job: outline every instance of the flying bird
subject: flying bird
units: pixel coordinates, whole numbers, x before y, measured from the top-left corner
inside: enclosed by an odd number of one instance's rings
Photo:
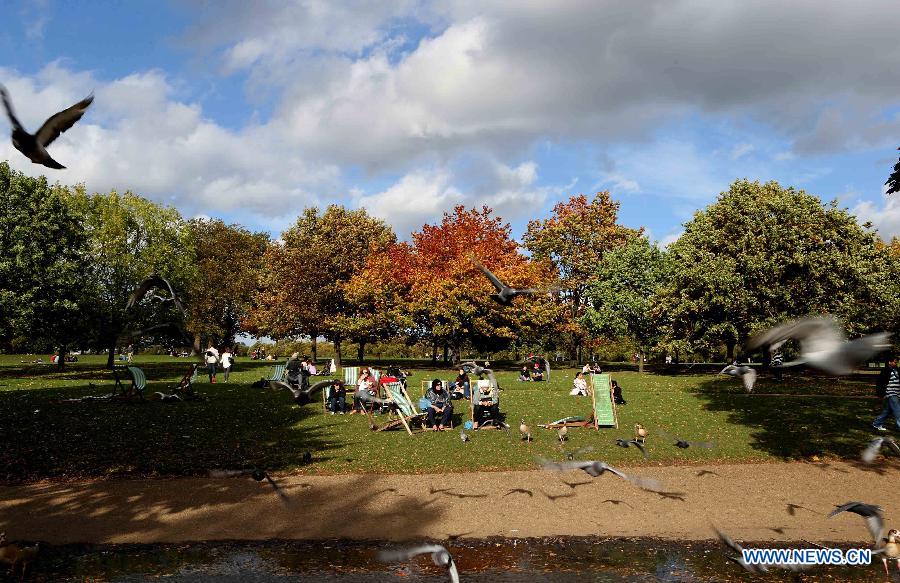
[[[761,564],[748,564],[743,558],[743,547],[736,543],[726,534],[714,526],[713,528],[722,543],[737,554],[739,556],[729,556],[728,559],[733,561],[749,572],[754,573],[764,573],[768,572],[768,566]]]
[[[445,567],[448,571],[451,583],[459,583],[459,577],[456,565],[451,555],[447,549],[440,545],[423,545],[402,550],[382,551],[378,554],[380,561],[388,563],[403,562],[407,561],[413,557],[422,554],[430,554],[435,565]]]
[[[606,472],[609,472],[638,486],[643,489],[656,492],[661,490],[662,486],[657,480],[648,478],[630,476],[616,469],[602,461],[572,461],[556,462],[549,460],[538,458],[539,463],[543,469],[551,471],[563,471],[579,469],[594,477],[598,477]]]
[[[741,378],[745,389],[747,393],[751,393],[757,377],[757,374],[755,370],[749,366],[745,365],[736,365],[732,364],[725,367],[719,374],[725,374]]]
[[[0,84],[0,92],[7,116],[12,126],[12,142],[14,147],[36,164],[40,164],[53,169],[64,169],[65,167],[51,157],[46,148],[61,134],[69,129],[84,115],[94,98],[93,93],[79,102],[55,114],[46,120],[35,134],[31,134],[24,128],[15,115],[10,96],[4,87]]]
[[[842,512],[850,512],[858,515],[864,518],[868,529],[876,544],[881,543],[884,528],[884,524],[882,516],[883,509],[876,505],[872,505],[856,501],[852,501],[836,507],[828,516],[828,519]]]
[[[179,395],[175,394],[165,394],[161,392],[155,392],[161,402],[167,402],[182,401],[182,399]]]
[[[469,259],[478,267],[489,280],[498,292],[490,296],[501,305],[509,305],[516,296],[523,295],[533,295],[541,292],[541,290],[532,288],[522,289],[516,289],[508,286],[500,280],[480,262],[473,256],[469,254]]]
[[[184,309],[171,283],[166,279],[157,274],[153,274],[141,281],[130,296],[126,304],[126,309],[131,309],[134,305],[138,303],[153,289],[159,288],[168,291],[169,296],[163,296],[156,294],[151,294],[151,297],[162,302],[174,302],[183,313]]]
[[[747,345],[747,351],[766,346],[773,351],[790,339],[799,340],[801,347],[801,354],[799,358],[783,366],[790,366],[804,364],[834,375],[848,375],[861,363],[890,347],[889,338],[891,333],[879,333],[865,336],[849,342],[834,316],[823,316],[794,320],[771,329],[752,338]]]
[[[640,450],[645,459],[647,459],[648,455],[646,450],[644,444],[636,439],[630,440],[626,440],[618,438],[615,443],[620,447],[624,448],[628,448],[633,445]]]
[[[593,446],[586,446],[571,452],[564,452],[566,459],[570,461],[576,459],[574,458],[594,450]]]
[[[871,441],[867,448],[863,451],[861,457],[863,462],[867,464],[872,464],[880,451],[883,445],[887,445],[892,450],[900,456],[900,447],[892,438],[878,437]]]
[[[675,441],[674,445],[679,448],[686,449],[693,446],[702,448],[711,449],[715,447],[715,442],[700,442],[688,441],[676,436],[671,435],[660,429],[659,434],[669,439]]]

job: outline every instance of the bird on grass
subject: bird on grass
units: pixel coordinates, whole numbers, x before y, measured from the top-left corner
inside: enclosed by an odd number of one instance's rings
[[[522,435],[522,441],[532,442],[532,437],[529,426],[525,424],[524,417],[519,427],[520,432]]]
[[[467,442],[470,440],[469,436],[465,433],[464,429],[460,428],[460,438],[463,443]]]
[[[557,430],[558,438],[561,443],[566,441],[568,438],[568,430],[567,426],[563,425],[562,427]]]
[[[93,94],[73,105],[53,115],[45,121],[35,134],[30,134],[22,125],[15,115],[10,96],[4,87],[0,84],[0,92],[7,116],[12,126],[12,142],[14,147],[33,162],[54,169],[65,169],[63,165],[53,159],[46,148],[63,133],[69,129],[84,115],[94,98]]]
[[[473,255],[469,255],[469,259],[477,266],[488,279],[497,291],[496,293],[490,296],[493,300],[502,305],[510,305],[514,298],[521,295],[531,295],[541,293],[542,290],[532,288],[522,289],[518,289],[510,287],[504,283],[498,278],[479,261]]]
[[[624,448],[628,448],[633,445],[640,450],[645,459],[648,459],[648,455],[646,450],[644,444],[636,439],[630,440],[625,440],[618,437],[615,442],[617,446]]]
[[[635,424],[634,428],[635,434],[635,440],[639,441],[643,444],[648,436],[648,432],[646,428],[640,424]]]
[[[726,374],[732,376],[741,378],[745,389],[747,393],[751,393],[753,389],[757,376],[756,370],[746,365],[739,365],[731,364],[722,369],[719,374]]]
[[[564,471],[578,469],[583,471],[593,477],[597,477],[607,472],[632,483],[645,490],[657,492],[662,490],[662,486],[659,481],[654,479],[632,476],[627,475],[602,461],[572,461],[556,462],[549,460],[538,458],[538,461],[542,468],[549,471]]]
[[[872,464],[881,450],[882,446],[886,445],[897,454],[900,455],[900,447],[892,438],[878,437],[871,441],[867,448],[863,451],[861,457],[863,462],[867,464]]]
[[[868,529],[875,543],[880,544],[883,535],[884,525],[882,514],[883,510],[880,506],[868,504],[856,501],[852,501],[836,507],[828,516],[828,519],[842,512],[848,512],[856,514],[864,518]]]
[[[452,556],[446,548],[440,545],[424,545],[401,550],[382,551],[378,554],[380,561],[387,563],[392,563],[405,562],[418,555],[425,554],[430,554],[435,565],[446,568],[448,572],[451,583],[459,583],[460,580],[457,568]]]
[[[770,350],[777,350],[786,340],[795,339],[800,342],[801,354],[799,358],[783,366],[790,366],[804,364],[834,375],[848,375],[861,363],[865,362],[872,356],[890,348],[889,333],[880,333],[869,335],[849,342],[834,316],[821,316],[794,320],[771,329],[750,339],[746,350],[751,351],[766,345]]]

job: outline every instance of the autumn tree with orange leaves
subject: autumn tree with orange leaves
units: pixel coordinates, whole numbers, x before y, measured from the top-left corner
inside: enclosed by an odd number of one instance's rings
[[[588,333],[582,325],[587,305],[586,290],[597,281],[597,268],[609,251],[622,247],[633,237],[642,233],[643,229],[635,230],[617,224],[619,203],[612,200],[610,192],[598,192],[591,201],[582,193],[556,205],[550,218],[530,221],[523,239],[525,246],[536,260],[548,260],[560,274],[561,298],[566,308],[564,316],[557,329],[557,337],[575,353],[577,359],[581,361],[583,347],[588,338]]]
[[[480,351],[498,351],[514,343],[535,342],[549,331],[558,315],[557,305],[548,296],[520,297],[508,306],[499,305],[489,297],[495,290],[470,259],[475,257],[495,273],[501,280],[514,287],[542,286],[555,281],[555,274],[547,262],[533,262],[520,253],[511,235],[511,229],[486,206],[479,210],[457,206],[452,213],[445,213],[440,224],[423,226],[422,230],[412,234],[412,243],[395,245],[391,251],[391,280],[406,290],[405,301],[401,310],[406,312],[406,336],[411,341],[422,341],[449,350],[454,361],[458,361],[462,347],[466,345]]]

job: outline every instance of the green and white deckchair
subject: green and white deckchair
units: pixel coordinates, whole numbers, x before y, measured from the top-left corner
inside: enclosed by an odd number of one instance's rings
[[[350,387],[354,387],[354,392],[358,381],[360,373],[360,367],[343,367],[343,377],[345,386]]]
[[[393,382],[384,385],[385,390],[388,397],[395,404],[391,408],[389,414],[391,418],[387,423],[374,429],[379,432],[395,428],[402,425],[411,436],[413,434],[411,426],[415,421],[424,424],[425,414],[417,409],[400,382]]]
[[[283,381],[285,376],[286,364],[278,364],[273,367],[273,371],[269,378],[265,379],[271,381]]]
[[[593,423],[596,430],[601,426],[610,426],[618,428],[618,423],[616,410],[614,401],[612,397],[612,392],[610,375],[606,374],[591,374],[591,390],[593,413]]]
[[[129,366],[124,368],[130,376],[131,386],[126,388],[117,372],[123,370],[118,367],[113,369],[115,381],[112,397],[124,397],[129,399],[136,394],[143,401],[143,392],[147,384],[147,380],[145,374],[139,367]]]

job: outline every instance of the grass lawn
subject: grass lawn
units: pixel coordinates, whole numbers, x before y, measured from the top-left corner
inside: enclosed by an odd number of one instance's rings
[[[550,383],[520,383],[512,368],[497,375],[502,387],[501,408],[514,430],[470,432],[471,442],[462,444],[457,431],[408,435],[403,431],[371,433],[364,415],[323,415],[321,401],[298,407],[287,393],[250,388],[252,382],[269,373],[273,364],[240,359],[230,383],[208,384],[204,376],[195,388],[208,399],[196,402],[60,403],[60,399],[110,392],[112,373],[103,369],[105,357],[88,355],[59,374],[54,366],[22,364],[34,356],[10,355],[0,357],[0,481],[15,482],[59,478],[135,475],[200,475],[213,468],[261,467],[312,473],[380,472],[401,473],[535,468],[535,456],[560,457],[563,451],[554,431],[537,429],[535,425],[570,415],[589,415],[590,399],[568,396],[574,370],[553,370]],[[855,457],[871,436],[870,425],[881,401],[846,396],[872,396],[872,375],[858,375],[850,379],[798,376],[789,372],[784,383],[775,384],[762,375],[753,395],[745,394],[738,379],[690,370],[678,374],[638,373],[628,368],[611,373],[623,388],[628,405],[619,407],[619,429],[570,429],[566,452],[590,445],[595,449],[588,456],[614,463],[649,464],[800,459],[815,456]],[[192,361],[164,356],[137,356],[136,361],[150,380],[145,395],[171,390]],[[634,448],[624,449],[614,446],[616,437],[630,437],[635,422],[650,428],[649,460],[643,460]],[[716,441],[715,449],[677,449],[652,433],[660,427],[687,440]],[[422,379],[455,377],[455,371],[418,367],[409,382],[411,396],[418,398]],[[532,427],[536,439],[529,445],[520,441],[517,427],[523,417]],[[468,419],[468,402],[456,402],[455,426]],[[314,454],[314,464],[302,466],[300,460],[307,449]]]

